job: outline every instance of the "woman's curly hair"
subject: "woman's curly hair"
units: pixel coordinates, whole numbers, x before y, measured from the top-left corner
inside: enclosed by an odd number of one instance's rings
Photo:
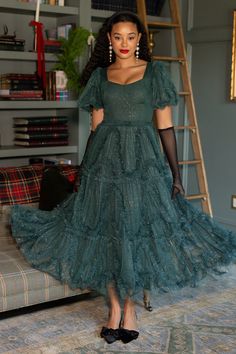
[[[108,38],[107,33],[111,33],[113,25],[120,22],[131,22],[136,24],[138,32],[142,34],[139,43],[139,58],[147,61],[151,61],[151,56],[149,50],[146,30],[139,18],[135,13],[128,11],[122,11],[114,13],[111,17],[106,19],[99,31],[96,41],[95,47],[90,59],[84,69],[81,76],[80,83],[82,87],[85,86],[90,77],[92,72],[98,67],[108,67],[111,63],[109,60],[109,42]],[[115,55],[113,51],[112,56],[112,64],[115,60]]]

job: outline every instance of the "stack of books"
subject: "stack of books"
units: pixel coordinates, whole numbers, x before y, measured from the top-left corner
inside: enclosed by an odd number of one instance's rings
[[[69,135],[68,130],[68,118],[64,116],[57,117],[38,117],[14,118],[14,144],[16,145],[32,147],[53,146],[63,146],[68,145],[68,139]]]
[[[24,39],[16,39],[15,35],[3,35],[1,36],[0,37],[0,50],[18,51],[24,51],[25,41]]]
[[[5,99],[18,100],[43,100],[43,92],[41,82],[36,74],[26,74],[10,73],[0,75],[0,97]]]

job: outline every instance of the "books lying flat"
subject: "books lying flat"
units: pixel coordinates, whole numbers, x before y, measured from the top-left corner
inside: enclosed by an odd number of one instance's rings
[[[12,44],[0,43],[0,50],[18,51],[24,51],[24,45],[20,45],[16,44],[17,45]]]
[[[46,139],[55,139],[68,138],[68,132],[63,133],[63,132],[56,133],[52,132],[48,133],[47,132],[39,133],[34,133],[36,132],[28,134],[22,133],[15,133],[15,139],[31,140]]]
[[[54,124],[52,125],[36,125],[34,126],[26,125],[27,126],[23,125],[22,126],[16,125],[14,126],[16,132],[23,132],[27,133],[38,132],[50,132],[52,131],[56,133],[59,132],[64,132],[68,131],[68,125],[66,124]]]
[[[22,125],[52,125],[61,123],[64,124],[68,122],[68,118],[64,116],[59,116],[57,117],[37,117],[19,118],[14,118],[14,124],[15,126]]]
[[[68,139],[55,139],[51,140],[15,140],[14,143],[16,145],[30,147],[36,147],[53,146],[64,146],[68,145]]]

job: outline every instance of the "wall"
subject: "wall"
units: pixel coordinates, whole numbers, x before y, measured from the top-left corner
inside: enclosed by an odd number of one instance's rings
[[[187,28],[186,37],[187,42],[191,47],[192,52],[191,71],[192,82],[203,150],[214,217],[219,221],[232,229],[236,229],[236,210],[231,208],[231,195],[236,193],[236,165],[235,161],[236,143],[236,103],[232,103],[229,99],[230,90],[231,60],[231,44],[233,13],[235,6],[235,0],[183,0],[183,22],[193,28]]]

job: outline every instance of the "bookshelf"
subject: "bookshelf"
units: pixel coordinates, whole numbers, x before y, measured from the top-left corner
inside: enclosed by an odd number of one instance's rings
[[[35,12],[36,4],[32,3],[29,3],[21,2],[17,0],[1,0],[0,5],[0,12],[2,13],[23,14],[29,14],[33,16],[34,16]],[[79,8],[74,6],[58,6],[44,5],[40,5],[40,15],[44,16],[53,17],[65,16],[67,15],[78,16],[79,12]],[[65,1],[65,3],[69,3],[69,1]],[[79,4],[79,0],[77,1]]]
[[[4,100],[0,99],[0,167],[9,166],[15,166],[27,164],[30,157],[62,156],[71,159],[75,164],[79,163],[82,157],[80,153],[79,142],[79,112],[77,100],[67,101],[18,101]],[[33,51],[34,37],[33,28],[29,26],[30,21],[34,19],[36,7],[36,4],[23,2],[16,0],[0,0],[0,23],[8,26],[8,34],[13,34],[16,30],[16,37],[25,39],[25,51],[16,51],[0,50],[0,61],[1,65],[0,74],[11,72],[23,73],[35,73],[37,66],[37,54]],[[38,116],[67,116],[69,129],[69,145],[64,146],[34,147],[30,147],[14,146],[13,118],[18,117],[36,117]],[[40,20],[44,25],[44,29],[52,28],[65,23],[72,22],[79,24],[79,5],[80,1],[66,0],[64,6],[40,5]],[[47,71],[52,69],[57,60],[56,55],[49,53],[45,53],[46,69]],[[85,128],[85,132],[80,132],[81,135],[88,134]]]
[[[29,157],[36,156],[40,157],[53,156],[61,156],[72,159],[73,163],[81,163],[90,129],[90,118],[88,113],[77,108],[77,101],[67,101],[63,102],[55,101],[14,101],[0,100],[0,166],[14,166],[27,164]],[[17,37],[25,39],[25,51],[23,52],[0,50],[0,73],[16,72],[23,73],[32,73],[36,70],[37,54],[32,51],[34,38],[33,32],[33,28],[29,26],[29,22],[34,19],[36,7],[36,4],[23,2],[16,0],[0,0],[0,23],[8,25],[9,35],[16,31]],[[13,145],[13,132],[12,123],[14,117],[19,117],[40,116],[53,115],[67,115],[69,118],[69,131],[70,137],[68,146],[55,147],[25,148]],[[77,25],[97,32],[105,18],[112,15],[112,11],[92,9],[91,4],[91,0],[65,0],[65,6],[40,5],[40,21],[44,24],[44,29],[51,28],[64,24],[73,22]],[[46,66],[46,70],[50,70],[54,65],[57,60],[54,54],[45,53]],[[86,63],[88,58],[86,54],[79,60],[78,65],[82,68]],[[149,21],[157,20],[158,17],[148,16]]]

